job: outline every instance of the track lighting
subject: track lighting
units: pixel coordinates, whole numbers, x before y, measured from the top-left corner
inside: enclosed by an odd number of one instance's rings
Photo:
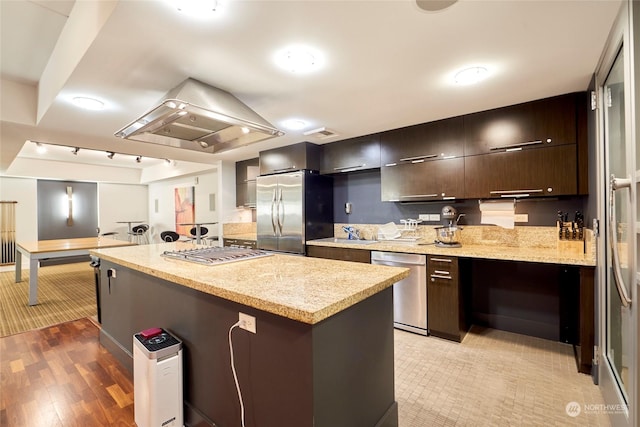
[[[109,159],[113,159],[113,158],[115,154],[114,152],[107,152],[107,156]]]
[[[137,156],[136,159],[136,163],[141,163],[142,156],[141,158],[141,156]]]
[[[167,159],[164,159],[165,163],[165,166],[170,166],[171,164],[171,160]]]
[[[79,147],[75,147],[72,151],[72,153],[73,155],[77,155],[79,151]]]

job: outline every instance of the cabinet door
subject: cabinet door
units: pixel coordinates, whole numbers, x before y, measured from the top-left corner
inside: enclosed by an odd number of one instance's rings
[[[415,160],[430,160],[464,156],[464,129],[462,116],[403,128],[382,133],[380,138],[381,154],[381,165],[387,165],[393,163],[408,162]]]
[[[458,341],[462,340],[461,331],[464,327],[461,322],[458,268],[458,259],[454,257],[434,256],[428,256],[428,262],[427,275],[428,327],[430,334]]]
[[[262,151],[259,153],[260,165],[260,175],[307,169],[308,170],[319,170],[321,150],[320,146],[308,142],[304,142],[279,148]]]
[[[420,163],[406,163],[393,166],[382,166],[381,171],[381,201],[405,201],[446,200],[464,197],[464,158],[460,158],[432,161],[424,161]]]
[[[576,152],[576,145],[564,145],[513,152],[502,152],[466,157],[465,162],[465,198],[475,198],[538,196],[549,196],[572,195],[577,194]]]
[[[255,207],[256,201],[256,178],[259,174],[259,159],[257,158],[236,162],[236,207]]]
[[[558,145],[575,144],[577,139],[576,116],[576,100],[579,94],[573,93],[534,101],[502,108],[485,111],[464,116],[465,140],[465,155],[487,154],[491,152],[520,149],[538,148]]]
[[[480,112],[464,116],[464,124],[465,140],[464,151],[466,156],[493,152],[492,151],[532,145],[539,145],[535,138],[536,131],[534,110],[531,102],[507,107]]]
[[[327,144],[322,146],[323,150],[321,172],[323,174],[329,174],[347,172],[358,170],[374,169],[380,167],[380,147],[379,134],[375,134]]]
[[[577,120],[577,99],[580,94],[575,93],[545,99],[533,102],[533,106],[536,126],[535,130],[536,134],[536,139],[543,141],[545,145],[555,145],[576,144],[577,140],[577,130],[576,126]]]

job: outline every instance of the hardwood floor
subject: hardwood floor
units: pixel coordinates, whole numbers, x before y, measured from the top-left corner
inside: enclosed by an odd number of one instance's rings
[[[38,427],[65,426],[134,426],[133,384],[131,375],[98,342],[98,326],[86,318],[43,329],[6,337],[0,339],[0,425],[9,427],[18,426]]]

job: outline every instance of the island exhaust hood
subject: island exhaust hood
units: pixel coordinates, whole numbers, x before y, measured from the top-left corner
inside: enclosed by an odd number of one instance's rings
[[[230,93],[189,78],[166,94],[157,106],[151,109],[137,119],[118,131],[114,135],[122,138],[209,153],[216,153],[246,145],[284,134]]]

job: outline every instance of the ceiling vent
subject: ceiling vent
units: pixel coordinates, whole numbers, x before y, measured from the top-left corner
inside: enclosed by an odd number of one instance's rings
[[[339,136],[336,132],[327,128],[323,127],[319,128],[304,132],[304,136],[309,136],[323,140]]]

